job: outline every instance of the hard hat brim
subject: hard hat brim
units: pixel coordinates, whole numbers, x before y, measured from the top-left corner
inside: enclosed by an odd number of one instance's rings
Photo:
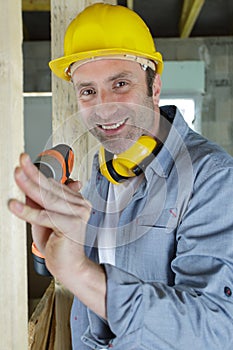
[[[96,57],[103,57],[114,55],[125,54],[129,54],[134,55],[139,57],[143,57],[153,61],[157,67],[156,71],[158,74],[162,74],[163,68],[163,64],[162,55],[156,51],[153,55],[142,52],[131,50],[122,49],[116,48],[111,49],[95,50],[91,51],[83,52],[62,57],[49,61],[49,66],[53,73],[58,77],[67,81],[69,81],[71,77],[67,74],[67,70],[72,63],[79,61],[90,59],[94,59]]]

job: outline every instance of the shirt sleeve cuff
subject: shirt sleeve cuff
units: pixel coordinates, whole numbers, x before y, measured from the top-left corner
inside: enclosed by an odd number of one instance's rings
[[[143,282],[134,276],[119,269],[111,265],[106,264],[104,265],[107,277],[107,314],[108,322],[113,333],[118,337],[122,337],[133,332],[142,327],[144,311],[143,294]]]

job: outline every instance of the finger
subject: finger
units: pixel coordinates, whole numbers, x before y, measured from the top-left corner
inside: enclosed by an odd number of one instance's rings
[[[52,212],[50,211],[37,209],[29,207],[25,204],[17,200],[13,199],[8,202],[9,210],[14,214],[21,219],[30,223],[33,225],[37,225],[49,228],[58,236],[63,235],[73,240],[78,243],[84,243],[86,226],[88,219],[88,214],[85,218],[81,218],[77,216],[70,216]],[[42,248],[43,250],[44,245],[43,243]],[[41,247],[41,240],[40,245]]]
[[[31,179],[33,181],[38,184],[45,189],[50,190],[51,182],[52,178],[48,179],[32,162],[28,154],[24,153],[20,155],[20,166],[23,170],[27,177]],[[56,189],[57,186],[59,193],[60,189],[60,183],[54,180],[53,185],[53,189],[57,190]],[[67,185],[70,182],[74,182],[74,180],[70,179],[69,178],[66,182]],[[74,191],[70,191],[71,195]],[[81,181],[80,183],[80,189],[81,187]]]
[[[38,225],[34,224],[32,224],[31,227],[31,232],[33,240],[38,250],[43,254],[44,254],[44,250],[48,240],[52,232],[53,232],[52,229]]]
[[[74,203],[76,203],[77,197],[77,191],[78,193],[81,187],[81,183],[76,185],[66,186],[62,188],[61,189],[61,184],[52,179],[47,179],[37,168],[31,161],[29,156],[25,153],[20,156],[20,165],[23,170],[23,173],[18,175],[22,176],[22,180],[23,178],[23,174],[26,175],[27,176],[24,176],[25,181],[27,177],[30,180],[41,187],[39,188],[44,190],[53,192],[53,193],[69,202]],[[19,172],[18,168],[16,172],[16,177]],[[24,186],[20,189],[24,190]],[[75,191],[76,193],[73,192]]]
[[[40,186],[31,179],[27,177],[22,168],[16,168],[15,175],[16,183],[25,194],[31,200],[43,208],[63,214],[71,215],[75,215],[82,216],[82,212],[86,210],[90,205],[81,195],[80,193],[74,193],[72,190],[72,196],[70,188],[67,190],[65,185],[59,185],[59,193],[57,193],[57,190],[53,191],[54,180],[49,180],[50,184],[50,189],[48,190]]]
[[[29,206],[33,208],[38,208],[36,209],[42,208],[39,204],[35,203],[32,199],[26,196],[26,199],[25,203]]]
[[[10,211],[18,217],[32,224],[39,225],[50,228],[53,228],[46,212],[44,209],[40,209],[32,208],[21,202],[15,199],[11,199],[8,203],[8,207]]]
[[[78,191],[79,193],[82,187],[82,183],[80,181],[76,181],[69,179],[70,180],[66,183],[68,187],[68,188],[77,193]]]
[[[28,154],[24,153],[22,153],[19,160],[20,162],[20,168],[22,168],[24,173],[27,177],[31,179],[36,183],[37,183],[42,187],[49,190],[49,185],[47,179],[43,174],[43,173],[39,171],[37,167],[33,164]]]

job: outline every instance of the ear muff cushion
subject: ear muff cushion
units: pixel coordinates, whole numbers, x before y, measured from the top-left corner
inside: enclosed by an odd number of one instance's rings
[[[162,147],[162,143],[158,144],[157,144],[153,151],[144,159],[136,166],[132,169],[133,173],[137,176],[141,174],[141,173],[145,171],[146,167],[152,162],[161,149]]]
[[[113,155],[113,154],[107,151],[101,146],[99,153],[99,160],[100,170],[103,175],[111,182],[115,184],[119,183],[126,179],[131,177],[138,176],[154,158],[157,153],[157,144],[156,140],[151,137],[147,136],[141,136],[131,147],[124,152],[117,155]]]
[[[127,179],[129,177],[125,177],[117,173],[114,168],[112,164],[112,160],[114,156],[115,155],[110,152],[109,152],[106,150],[101,146],[99,153],[99,161],[100,171],[103,176],[108,179],[111,183],[116,184],[118,184],[123,181]]]
[[[108,171],[108,176],[110,176],[111,180],[113,180],[117,183],[119,183],[132,176],[125,176],[117,172],[113,164],[113,160],[111,157],[106,163],[106,164]],[[109,158],[109,156],[113,156],[114,155],[105,150],[106,157]]]

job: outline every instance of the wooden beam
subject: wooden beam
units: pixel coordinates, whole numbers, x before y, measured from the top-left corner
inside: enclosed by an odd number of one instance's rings
[[[181,30],[181,27],[183,27],[186,20],[188,16],[188,14],[190,11],[193,1],[194,0],[183,0],[182,12],[181,13],[179,25]]]
[[[79,178],[84,185],[90,175],[93,151],[97,142],[85,130],[80,122],[78,121],[76,99],[75,93],[72,85],[52,74],[52,87],[53,97],[52,101],[53,111],[52,115],[53,139],[54,144],[63,142],[68,144],[75,149],[75,165],[72,174],[73,178]],[[66,29],[71,20],[80,12],[90,5],[101,1],[99,0],[70,0],[68,6],[65,0],[51,0],[51,48],[52,58],[55,58],[63,56],[63,40]],[[104,3],[108,3],[114,5],[118,4],[116,0],[105,0]]]
[[[133,10],[134,6],[134,0],[127,0],[127,7],[132,10]]]
[[[56,280],[55,287],[55,323],[53,331],[54,333],[54,344],[52,349],[57,350],[71,349],[71,344],[70,321],[70,312],[72,304],[73,299],[73,295]]]
[[[184,0],[183,3],[182,11],[180,21],[180,36],[181,38],[185,38],[189,37],[190,34],[198,17],[201,10],[204,4],[205,0]]]
[[[50,334],[52,322],[54,308],[54,304],[55,288],[54,280],[52,280],[51,283],[37,306],[31,317],[29,321],[28,330],[28,350],[46,350],[50,341]]]
[[[50,11],[50,0],[22,0],[22,11]]]
[[[8,210],[7,203],[10,198],[17,198],[23,200],[23,196],[18,189],[15,183],[13,174],[15,167],[18,163],[19,154],[24,151],[24,128],[23,105],[23,88],[22,39],[22,22],[21,3],[17,0],[1,1],[0,22],[0,78],[1,82],[0,87],[0,108],[1,112],[0,123],[0,154],[1,164],[0,171],[1,187],[0,206],[1,210],[0,217],[0,274],[1,278],[0,287],[0,349],[9,349],[13,350],[22,349],[27,349],[27,267],[26,236],[26,227],[25,223],[17,218]]]

